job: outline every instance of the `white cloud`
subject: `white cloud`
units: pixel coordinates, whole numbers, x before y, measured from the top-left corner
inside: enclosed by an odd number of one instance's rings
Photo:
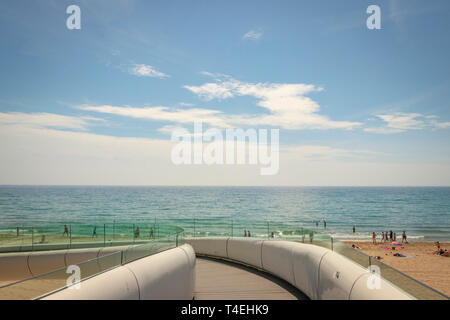
[[[251,30],[249,31],[243,35],[243,39],[247,39],[256,40],[261,38],[263,34],[262,32],[258,31]]]
[[[158,71],[151,66],[150,65],[140,64],[134,64],[129,70],[130,74],[136,75],[139,76],[149,77],[162,78],[169,77],[168,75]]]
[[[399,133],[404,132],[408,130],[419,130],[425,128],[424,116],[418,113],[407,113],[397,112],[393,114],[385,114],[377,115],[377,117],[387,124],[381,127],[377,127],[365,128],[364,131],[368,132],[384,134]]]
[[[384,127],[368,127],[370,128],[365,128],[364,131],[372,133],[383,134],[388,134],[399,133],[404,132],[404,130],[392,128]]]
[[[56,128],[63,129],[86,130],[89,125],[91,124],[90,121],[103,121],[105,120],[92,117],[75,117],[55,114],[47,113],[25,113],[14,112],[10,113],[0,113],[0,124],[7,125],[23,125],[31,127],[40,128]]]
[[[450,122],[442,122],[432,121],[432,122],[435,127],[444,129],[446,128],[450,128]]]
[[[166,121],[178,123],[191,123],[197,121],[202,121],[216,127],[227,127],[227,125],[221,117],[221,111],[206,109],[193,108],[189,109],[176,109],[162,106],[138,108],[127,106],[118,106],[102,105],[98,106],[82,105],[77,109],[88,111],[93,111],[101,113],[111,114],[141,119],[145,119],[159,121]]]
[[[439,122],[435,120],[438,117],[434,115],[429,115],[425,116],[421,114],[417,113],[407,113],[398,112],[391,114],[385,114],[377,115],[378,118],[382,120],[385,124],[385,126],[375,127],[369,127],[364,129],[364,131],[369,132],[383,134],[401,133],[410,130],[420,130],[432,126],[438,128],[446,128],[450,127],[450,122]]]
[[[314,92],[323,90],[323,88],[308,84],[288,84],[266,83],[248,83],[239,81],[227,76],[223,77],[217,78],[215,83],[206,83],[200,86],[183,86],[205,100],[232,98],[238,96],[251,96],[258,99],[257,105],[270,112],[268,114],[262,115],[231,115],[226,118],[228,123],[242,125],[250,125],[255,126],[259,125],[278,126],[287,129],[352,129],[361,125],[359,122],[339,121],[334,121],[329,119],[325,116],[318,114],[320,107],[317,103],[304,95]]]
[[[319,145],[302,145],[298,146],[291,146],[283,147],[279,150],[284,153],[287,157],[291,158],[302,159],[319,160],[342,159],[360,159],[372,157],[377,155],[381,155],[382,153],[369,150],[356,150],[337,148],[327,146]]]
[[[185,106],[190,107],[195,106],[193,105],[195,104],[191,103],[180,102],[179,105],[181,106]]]

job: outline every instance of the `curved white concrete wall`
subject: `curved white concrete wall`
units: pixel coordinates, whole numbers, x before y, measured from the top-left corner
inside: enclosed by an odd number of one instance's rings
[[[228,258],[248,264],[262,269],[262,248],[263,240],[252,240],[243,238],[241,239],[231,239],[231,237],[228,241],[226,250]]]
[[[93,299],[98,300],[118,300],[131,299],[150,300],[171,299],[188,300],[193,299],[194,294],[195,272],[195,253],[192,247],[188,245],[183,246],[168,250],[151,256],[136,260],[130,263],[105,272],[101,274],[85,280],[80,283],[80,290],[67,288],[42,298],[44,300],[59,300],[63,299],[78,300],[89,300]]]
[[[204,241],[204,239],[185,239],[185,242],[191,244],[194,248],[196,252],[208,255],[220,257],[228,257],[227,248],[227,243],[229,238],[208,238],[208,241]]]
[[[365,269],[351,261],[334,252],[327,252],[322,258],[319,268],[319,274],[318,297],[325,300],[348,300],[354,283],[355,283],[358,278],[367,273]]]
[[[185,243],[190,243],[197,254],[226,258],[247,264],[271,273],[288,282],[300,290],[310,298],[322,300],[339,299],[345,300],[350,299],[368,299],[372,300],[379,299],[402,299],[406,300],[413,299],[410,295],[381,278],[379,288],[371,290],[367,285],[367,278],[372,275],[364,268],[350,260],[328,249],[313,245],[286,241],[276,241],[239,238],[219,239],[200,238],[196,239],[185,239]]]
[[[139,289],[134,275],[128,268],[121,266],[86,280],[80,283],[80,289],[71,289],[67,288],[42,298],[42,300],[139,300]]]
[[[28,255],[24,255],[21,253],[11,253],[0,256],[0,281],[9,280],[19,280],[27,278],[32,277],[32,274],[29,269],[28,264]]]
[[[312,299],[317,300],[319,297],[317,290],[319,286],[319,267],[322,257],[330,251],[328,249],[311,245],[304,246],[292,246],[292,266],[294,274],[295,286]]]
[[[30,252],[10,253],[0,254],[0,281],[16,281],[25,279],[55,270],[62,268],[116,252],[127,248],[131,246],[120,246],[118,247],[97,248],[77,249],[63,250]]]

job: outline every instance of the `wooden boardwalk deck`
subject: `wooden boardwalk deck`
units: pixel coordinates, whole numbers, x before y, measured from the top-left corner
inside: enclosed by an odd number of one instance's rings
[[[304,300],[308,298],[298,290],[286,282],[268,274],[249,267],[227,261],[203,257],[197,257],[196,271],[195,300],[210,300],[214,299],[221,300]]]

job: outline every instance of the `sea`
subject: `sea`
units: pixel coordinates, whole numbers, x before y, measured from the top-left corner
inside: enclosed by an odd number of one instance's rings
[[[225,221],[256,221],[263,223],[288,222],[302,228],[315,230],[341,240],[370,240],[371,232],[380,232],[392,230],[400,237],[402,231],[406,231],[410,241],[450,241],[450,187],[217,187],[103,186],[0,186],[0,228],[20,226],[49,225],[65,223],[109,223],[116,221],[127,223],[135,223],[145,221],[167,221],[184,226],[195,221],[199,227],[202,220],[218,221],[217,226],[230,227]]]

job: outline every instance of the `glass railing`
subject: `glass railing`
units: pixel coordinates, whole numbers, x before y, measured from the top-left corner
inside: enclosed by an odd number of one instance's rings
[[[159,230],[161,233],[159,237],[143,244],[132,244],[125,247],[121,246],[111,248],[112,252],[99,257],[76,264],[79,269],[79,280],[81,281],[117,267],[148,256],[170,249],[174,248],[183,243],[183,230],[179,227],[172,229],[174,233],[169,233],[169,226],[165,226]],[[0,299],[17,300],[22,300],[35,299],[49,294],[62,289],[68,286],[68,280],[74,270],[72,266],[68,266],[44,274],[5,285],[0,287]],[[164,229],[164,236],[161,235]],[[117,251],[113,250],[117,247]]]
[[[68,234],[63,235],[65,225],[60,223],[56,226],[50,227],[20,228],[18,236],[14,227],[7,229],[0,229],[0,252],[6,249],[12,251],[29,251],[30,243],[33,250],[48,250],[50,243],[54,247],[72,248],[134,244],[141,244],[144,249],[146,245],[149,251],[157,251],[159,244],[163,244],[166,238],[169,243],[183,243],[183,237],[189,238],[208,237],[247,237],[272,240],[285,240],[312,244],[329,249],[344,256],[365,268],[374,265],[379,267],[383,278],[418,299],[449,299],[445,295],[401,272],[350,246],[343,242],[323,233],[318,232],[312,228],[304,228],[302,223],[294,221],[282,221],[231,219],[227,217],[215,217],[213,218],[170,219],[155,219],[149,222],[94,224],[68,224]],[[141,250],[136,247],[123,254],[122,259],[129,261],[140,257]],[[43,234],[49,243],[35,243]],[[96,226],[96,236],[92,233]]]
[[[129,223],[114,222],[110,223],[87,224],[79,223],[75,224],[63,223],[57,223],[50,225],[29,227],[27,226],[13,226],[0,228],[0,253],[49,250],[68,249],[92,247],[115,246],[123,244],[138,243],[144,243],[155,239],[159,239],[178,232],[183,229],[176,226],[161,223],[156,221],[149,222]]]

